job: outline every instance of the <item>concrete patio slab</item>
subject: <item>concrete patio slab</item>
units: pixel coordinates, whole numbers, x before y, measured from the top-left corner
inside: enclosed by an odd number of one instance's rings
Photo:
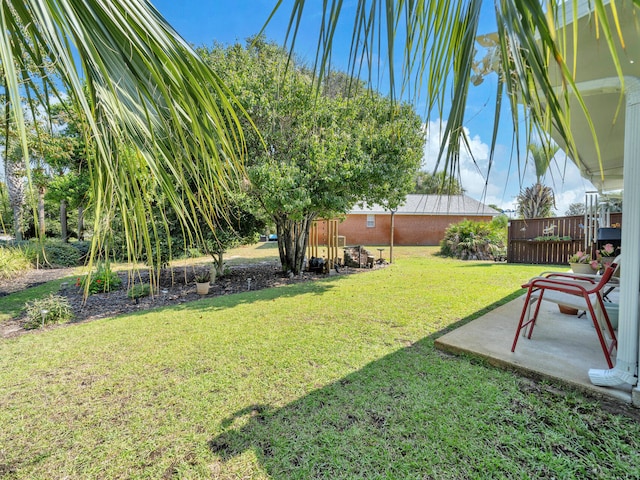
[[[528,376],[548,379],[564,383],[584,392],[631,404],[631,385],[613,388],[598,387],[591,384],[588,375],[589,368],[604,369],[608,368],[592,322],[586,315],[580,318],[576,315],[567,315],[560,312],[557,305],[549,302],[542,302],[540,313],[531,339],[521,336],[514,353],[510,352],[524,300],[524,296],[497,308],[482,317],[468,323],[436,340],[436,347],[444,351],[458,354],[463,353],[482,357],[494,365],[519,371]]]

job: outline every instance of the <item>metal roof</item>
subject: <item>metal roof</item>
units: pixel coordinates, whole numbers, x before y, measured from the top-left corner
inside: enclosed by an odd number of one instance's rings
[[[406,197],[405,203],[399,207],[396,213],[402,215],[470,215],[496,216],[501,213],[465,195],[425,195],[411,194]],[[380,205],[375,204],[370,206],[366,204],[362,206],[355,205],[348,214],[390,214],[389,210]]]

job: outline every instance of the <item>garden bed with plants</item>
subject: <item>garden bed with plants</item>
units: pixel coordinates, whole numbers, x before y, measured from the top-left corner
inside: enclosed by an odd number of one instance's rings
[[[74,269],[41,269],[27,271],[11,279],[0,282],[0,297],[4,296],[59,279],[63,280],[58,291],[51,293],[66,299],[73,315],[70,324],[155,308],[175,305],[201,299],[203,296],[196,293],[195,275],[208,269],[207,265],[190,266],[168,269],[162,272],[158,292],[151,296],[148,288],[149,276],[148,271],[140,271],[131,275],[127,271],[116,272],[118,286],[107,292],[94,293],[85,298],[83,284],[83,276],[73,275]],[[206,297],[220,296],[308,281],[324,277],[314,273],[305,273],[293,277],[285,276],[276,262],[264,262],[235,265],[229,268],[227,273],[213,282]],[[24,312],[16,318],[0,323],[0,333],[3,338],[22,334],[29,330],[28,319]],[[340,269],[340,274],[348,274],[364,270],[344,267]],[[94,280],[91,285],[100,285],[100,279]]]

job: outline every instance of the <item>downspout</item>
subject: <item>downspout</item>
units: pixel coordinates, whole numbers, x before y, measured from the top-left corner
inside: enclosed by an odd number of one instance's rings
[[[611,387],[626,384],[636,385],[633,392],[633,402],[640,405],[640,390],[637,385],[637,367],[640,360],[638,347],[639,339],[638,319],[639,311],[640,275],[640,247],[638,243],[640,236],[640,169],[640,98],[640,78],[625,76],[625,91],[626,101],[625,122],[623,180],[623,226],[621,234],[621,243],[623,247],[620,286],[620,316],[616,364],[614,368],[609,370],[589,369],[589,378],[594,385]]]

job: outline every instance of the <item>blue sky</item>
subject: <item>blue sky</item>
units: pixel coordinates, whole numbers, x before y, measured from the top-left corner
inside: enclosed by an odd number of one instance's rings
[[[480,87],[471,87],[466,117],[466,128],[478,167],[465,155],[461,162],[461,174],[463,186],[469,195],[488,204],[495,204],[504,209],[513,209],[515,197],[522,186],[529,186],[535,182],[535,176],[528,171],[521,180],[514,154],[512,159],[511,138],[514,130],[506,121],[501,127],[495,161],[485,192],[486,169],[494,115],[494,105],[491,94],[495,89],[496,79],[489,77]],[[211,0],[150,0],[187,42],[197,45],[211,45],[216,41],[224,43],[243,42],[246,38],[259,32],[275,4],[275,0],[251,0],[233,1]],[[557,215],[562,216],[570,203],[583,202],[585,190],[593,190],[592,186],[581,178],[577,170],[570,161],[566,167],[564,155],[557,154],[558,165],[547,177],[546,183],[556,191]],[[313,27],[319,23],[321,12],[321,2],[309,2],[305,14],[308,23],[300,31],[295,54],[310,61],[315,57],[315,37]],[[284,5],[266,29],[266,37],[279,43],[284,41],[291,1],[285,0]],[[425,123],[431,127],[429,138],[425,147],[425,163],[427,168],[432,166],[434,155],[438,148],[439,118],[425,119]],[[346,64],[351,33],[348,27],[339,31],[335,42],[334,65]],[[492,2],[486,0],[483,12],[483,21],[479,33],[488,33],[496,30]],[[346,8],[351,8],[355,2],[346,1]],[[422,105],[416,105],[417,111],[423,113]],[[507,118],[509,114],[506,110],[502,118]]]

